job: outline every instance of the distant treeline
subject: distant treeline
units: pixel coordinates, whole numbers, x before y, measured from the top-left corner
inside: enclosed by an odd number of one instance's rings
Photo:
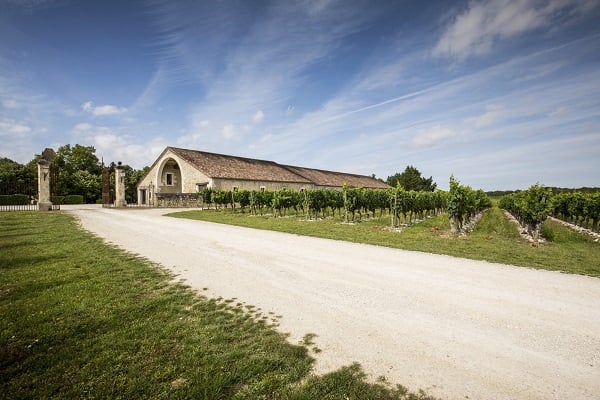
[[[570,193],[574,192],[589,193],[593,193],[600,192],[600,187],[592,187],[570,188],[546,187],[548,189],[554,194],[561,193]],[[492,197],[499,197],[521,191],[523,190],[508,190],[504,191],[498,190],[496,191],[487,191],[486,194]]]

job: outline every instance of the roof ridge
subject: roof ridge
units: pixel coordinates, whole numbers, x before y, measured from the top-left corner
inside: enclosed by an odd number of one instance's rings
[[[189,151],[190,152],[205,154],[216,156],[231,158],[246,160],[263,162],[268,163],[274,164],[281,165],[274,161],[247,157],[241,156],[231,155],[219,153],[210,152],[198,150],[181,148],[177,147],[173,147],[169,146],[170,149],[175,150]]]
[[[288,168],[295,168],[312,170],[320,172],[323,172],[336,174],[353,176],[358,177],[362,177],[371,178],[372,180],[372,176],[353,173],[343,172],[339,171],[327,170],[317,168],[305,167],[289,165],[283,165],[284,167]]]

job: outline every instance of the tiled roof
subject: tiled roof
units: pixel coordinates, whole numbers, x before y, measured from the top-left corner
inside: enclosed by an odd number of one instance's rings
[[[281,165],[274,162],[205,152],[171,147],[166,150],[170,150],[208,176],[212,178],[281,182],[313,184],[317,186],[340,187],[345,183],[350,187],[381,188],[388,188],[388,185],[371,177],[367,176],[292,166]]]
[[[390,187],[386,184],[371,177],[367,176],[345,173],[292,166],[285,166],[290,170],[308,179],[318,186],[337,187],[341,187],[345,183],[350,187],[379,188],[383,189]]]
[[[226,155],[169,147],[170,150],[197,168],[206,175],[212,178],[231,179],[262,181],[283,182],[304,183],[311,184],[311,181],[293,172],[274,162]]]

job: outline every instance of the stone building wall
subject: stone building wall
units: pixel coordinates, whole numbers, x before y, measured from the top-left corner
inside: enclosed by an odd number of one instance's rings
[[[305,189],[309,189],[313,187],[313,185],[308,183],[297,183],[283,182],[261,181],[237,180],[227,179],[213,179],[212,186],[208,186],[216,190],[232,190],[236,188],[240,190],[259,190],[263,188],[267,190],[274,191],[284,189],[298,190]]]
[[[203,206],[202,196],[197,194],[179,194],[161,193],[156,194],[157,207],[162,208],[193,208],[197,207],[199,208]]]

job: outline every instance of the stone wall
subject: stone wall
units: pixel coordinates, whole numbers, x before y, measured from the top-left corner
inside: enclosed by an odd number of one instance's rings
[[[233,180],[235,179],[222,179],[216,178],[212,180],[212,186],[208,185],[213,189],[218,190],[231,190],[235,187],[240,190],[259,190],[264,187],[266,190],[273,191],[288,189],[300,191],[302,189],[311,189],[314,185],[307,183],[279,182],[267,181]]]
[[[180,193],[176,194],[168,193],[158,193],[156,195],[157,207],[162,208],[192,208],[197,207],[199,208],[203,206],[203,200],[201,195],[194,193]]]

